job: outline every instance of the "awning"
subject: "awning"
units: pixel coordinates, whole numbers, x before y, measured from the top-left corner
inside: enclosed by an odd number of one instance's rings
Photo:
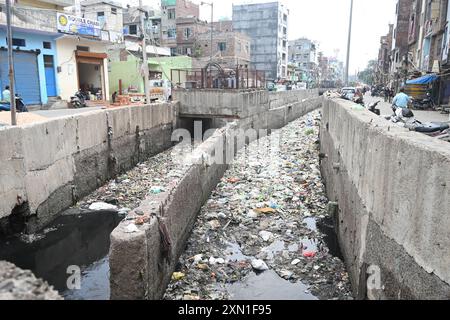
[[[430,74],[428,75],[422,76],[422,77],[411,80],[408,80],[406,83],[407,85],[412,84],[420,84],[422,85],[429,84],[433,82],[438,79],[438,76],[435,74]]]

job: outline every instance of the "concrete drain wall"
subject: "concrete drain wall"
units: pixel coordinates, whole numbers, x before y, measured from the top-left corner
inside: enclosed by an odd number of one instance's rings
[[[339,203],[339,211],[336,218],[340,243],[356,295],[360,298],[383,299],[450,299],[450,239],[447,234],[450,229],[450,144],[398,127],[367,111],[352,110],[354,104],[340,100],[324,100],[321,134],[321,151],[324,156],[321,165],[329,199]],[[381,280],[379,287],[373,287],[367,292],[368,271],[371,275],[370,280]]]
[[[113,178],[119,173],[132,168],[139,162],[166,149],[172,145],[171,136],[174,127],[176,104],[156,104],[140,107],[128,107],[90,112],[23,126],[0,128],[0,216],[0,234],[15,233],[26,231],[32,233],[49,223],[59,213],[104,184],[109,179]]]
[[[122,222],[111,235],[110,265],[111,299],[161,299],[171,278],[177,262],[183,251],[200,209],[220,180],[227,168],[226,164],[210,164],[208,158],[219,152],[224,152],[224,159],[234,158],[235,153],[229,151],[234,149],[235,141],[233,132],[240,129],[277,129],[298,118],[322,106],[322,98],[315,98],[265,112],[232,123],[221,129],[217,130],[215,134],[194,151],[193,157],[197,162],[184,168],[184,175],[179,182],[166,188],[165,192],[157,195],[151,195],[142,202],[141,207],[130,213],[131,217],[138,212],[151,217],[135,232],[129,233],[130,220]]]

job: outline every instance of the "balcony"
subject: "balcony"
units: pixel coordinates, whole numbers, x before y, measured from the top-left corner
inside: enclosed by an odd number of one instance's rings
[[[57,18],[56,11],[50,13],[49,10],[43,10],[35,8],[32,9],[28,8],[18,7],[14,7],[12,18],[12,26],[16,28],[32,30],[43,33],[57,33]],[[2,9],[0,13],[0,25],[6,25],[7,22],[6,17],[6,10],[4,4],[0,4],[0,6]],[[58,1],[61,2],[72,2],[70,1]]]

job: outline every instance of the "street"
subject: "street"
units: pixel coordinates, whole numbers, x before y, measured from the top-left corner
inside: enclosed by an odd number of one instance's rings
[[[102,109],[102,107],[87,107],[89,108],[75,109],[68,109],[46,110],[33,111],[26,113],[18,113],[17,116],[18,125],[22,125],[32,123],[45,121],[48,119],[74,115]],[[0,126],[10,125],[11,121],[11,112],[0,112]]]
[[[416,119],[422,122],[450,122],[450,114],[443,114],[439,111],[429,111],[413,110],[414,116],[415,114]],[[384,102],[384,98],[380,97],[373,97],[369,94],[365,94],[364,101],[366,106],[377,101],[381,101],[378,106],[381,111],[381,115],[389,115],[393,113],[391,108],[392,104],[388,102]]]

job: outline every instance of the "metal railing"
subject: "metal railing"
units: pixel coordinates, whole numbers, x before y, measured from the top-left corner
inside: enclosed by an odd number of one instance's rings
[[[210,68],[194,69],[172,69],[170,74],[171,76],[171,80],[174,86],[187,89],[221,89],[228,90],[251,89],[260,89],[266,87],[266,81],[265,72],[254,69],[244,68],[237,68],[233,69]]]

